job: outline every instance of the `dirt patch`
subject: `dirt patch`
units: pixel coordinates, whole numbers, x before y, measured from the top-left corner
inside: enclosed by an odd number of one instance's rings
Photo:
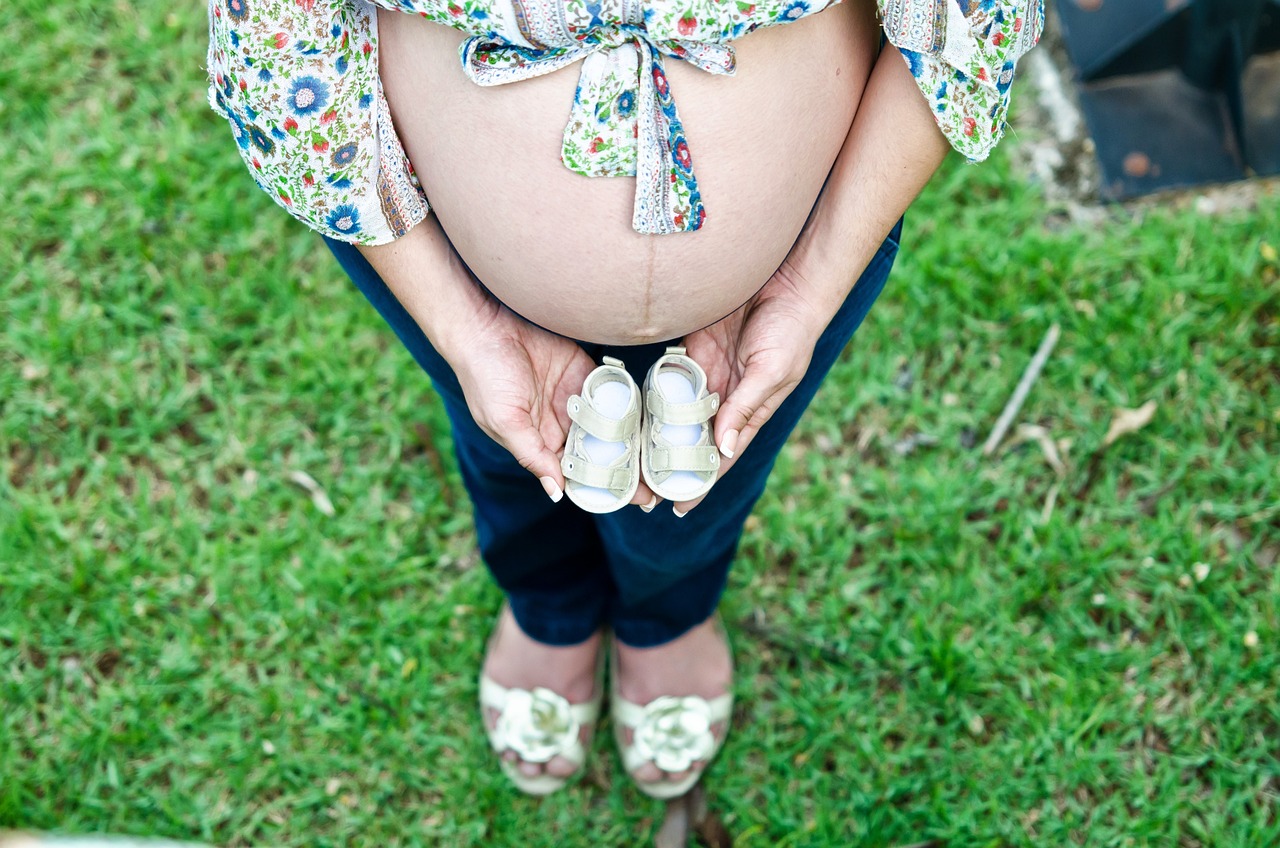
[[[1099,194],[1100,172],[1094,146],[1078,102],[1072,68],[1060,35],[1060,23],[1052,12],[1040,44],[1022,60],[1015,100],[1017,104],[1011,127],[1014,166],[1030,180],[1041,185],[1053,209],[1048,216],[1047,225],[1096,224],[1116,214],[1138,217],[1152,207],[1190,208],[1205,216],[1255,211],[1261,198],[1280,195],[1280,177],[1261,178],[1162,192],[1121,202],[1103,202]],[[1131,165],[1139,170],[1144,164],[1135,160]]]

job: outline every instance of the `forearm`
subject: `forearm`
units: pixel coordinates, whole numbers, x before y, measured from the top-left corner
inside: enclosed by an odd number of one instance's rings
[[[401,238],[387,244],[375,246],[358,246],[359,250],[437,349],[448,359],[451,351],[463,343],[460,338],[493,310],[495,303],[477,284],[449,241],[434,214],[428,214],[426,218]]]
[[[810,218],[785,261],[790,272],[803,280],[804,295],[818,313],[828,319],[836,312],[894,224],[932,176],[950,148],[901,56],[893,45],[886,45],[875,65],[849,133]]]

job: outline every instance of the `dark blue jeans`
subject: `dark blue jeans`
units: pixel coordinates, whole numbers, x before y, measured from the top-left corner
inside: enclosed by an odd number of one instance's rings
[[[472,503],[481,554],[494,579],[507,596],[519,626],[536,641],[554,645],[579,644],[607,622],[624,644],[645,648],[673,640],[712,614],[719,603],[747,516],[762,493],[776,457],[830,369],[883,288],[898,251],[899,220],[816,345],[807,375],[699,506],[685,518],[677,518],[668,507],[647,514],[632,506],[604,516],[584,512],[565,499],[553,505],[537,480],[480,429],[471,417],[455,374],[362,255],[351,245],[325,240],[345,271],[395,332],[440,393],[452,426],[457,460]],[[669,343],[629,347],[581,344],[594,361],[608,354],[621,359],[639,382]]]

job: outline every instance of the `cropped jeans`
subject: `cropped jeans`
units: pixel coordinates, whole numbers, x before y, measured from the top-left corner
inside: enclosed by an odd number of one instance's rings
[[[385,320],[430,379],[442,399],[452,427],[457,460],[471,501],[482,560],[505,595],[520,628],[536,641],[552,645],[577,645],[607,623],[623,644],[645,648],[671,641],[710,616],[718,605],[746,520],[763,490],[777,456],[830,369],[882,291],[897,254],[902,222],[897,222],[818,341],[805,377],[693,512],[679,519],[668,506],[647,514],[632,505],[603,516],[582,511],[566,499],[552,504],[537,479],[474,423],[455,374],[355,246],[326,239],[329,247],[353,282]],[[620,359],[639,383],[669,342],[627,347],[580,343],[597,364],[605,354]]]

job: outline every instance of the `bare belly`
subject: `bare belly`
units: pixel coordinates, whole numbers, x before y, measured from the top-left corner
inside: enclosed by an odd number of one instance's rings
[[[734,77],[718,77],[668,58],[666,69],[693,156],[708,219],[698,232],[643,236],[631,228],[635,178],[588,178],[569,171],[560,161],[560,143],[581,66],[577,64],[549,75],[484,89],[463,76],[457,50],[464,34],[405,13],[379,13],[381,75],[394,122],[437,217],[459,255],[494,296],[531,321],[575,339],[615,344],[637,344],[679,337],[732,313],[769,279],[795,242],[849,130],[875,55],[877,27],[869,2],[847,1],[796,23],[762,29],[735,42],[739,69]]]

